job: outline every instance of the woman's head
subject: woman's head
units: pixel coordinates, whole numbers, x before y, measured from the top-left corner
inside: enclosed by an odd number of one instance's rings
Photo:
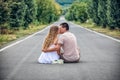
[[[53,26],[55,25],[51,26],[47,36],[46,36],[45,40],[43,44],[43,49],[47,49],[51,44],[53,44],[55,39],[56,39],[58,32],[58,26]]]
[[[49,32],[50,35],[54,35],[58,34],[58,26],[51,26]]]

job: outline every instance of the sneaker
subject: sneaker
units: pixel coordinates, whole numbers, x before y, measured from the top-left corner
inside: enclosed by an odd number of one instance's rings
[[[57,60],[52,61],[52,64],[63,64],[65,62],[61,59]]]

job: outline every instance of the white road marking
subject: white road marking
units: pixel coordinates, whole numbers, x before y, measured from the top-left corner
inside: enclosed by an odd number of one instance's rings
[[[25,38],[14,43],[5,47],[1,49],[0,48],[0,52],[1,52],[6,49],[18,44],[32,37],[37,34],[42,32],[48,28],[51,26],[49,26],[44,29],[31,35]]]
[[[93,31],[89,29],[85,28],[87,30],[91,32],[93,32],[99,35],[106,37],[115,41],[120,42],[120,40],[106,35],[101,33],[99,33],[95,31]]]
[[[101,36],[111,39],[115,41],[120,42],[120,40],[106,35],[92,30],[86,28],[76,24],[74,24],[82,28],[87,30],[88,31],[92,32]],[[69,22],[73,24],[75,23]]]
[[[47,27],[44,29],[38,32],[34,33],[34,34],[27,37],[26,38],[16,42],[1,49],[0,48],[0,52],[6,49],[18,44],[26,40],[27,39],[28,39],[39,33],[43,32],[44,30],[50,27],[49,25],[48,27]],[[89,29],[83,27],[79,25],[76,25],[87,30],[91,32],[93,32],[99,35],[106,37],[115,41],[120,42],[120,40],[106,35],[101,33],[99,33],[95,31],[93,31]],[[71,23],[73,24],[72,21]]]

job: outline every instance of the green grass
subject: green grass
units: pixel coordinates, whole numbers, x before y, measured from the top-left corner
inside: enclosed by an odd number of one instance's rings
[[[13,33],[11,34],[7,34],[1,35],[0,33],[0,47],[7,43],[8,43],[17,39],[24,36],[32,34],[46,27],[46,25],[42,25],[38,26],[31,25],[30,28],[25,30],[21,29],[18,31],[14,32],[14,35]],[[111,30],[108,28],[103,28],[99,26],[97,26],[91,22],[86,23],[82,23],[76,22],[75,23],[80,25],[86,28],[88,28],[97,32],[98,32],[114,37],[120,39],[120,30]]]
[[[108,27],[104,28],[100,27],[102,26],[98,26],[92,23],[93,22],[84,23],[74,22],[77,24],[81,25],[81,26],[92,30],[97,32],[102,33],[115,38],[120,39],[120,30],[116,29],[117,30],[110,30]]]
[[[40,30],[41,30],[46,27],[46,25],[34,26],[32,25],[29,27],[30,28],[25,30],[21,29],[18,31],[14,31],[14,33],[10,34],[0,34],[0,47],[7,43],[8,43],[17,39],[21,37],[29,35],[34,33]]]

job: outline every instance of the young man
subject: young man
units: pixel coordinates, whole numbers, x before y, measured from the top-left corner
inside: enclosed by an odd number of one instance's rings
[[[56,49],[56,51],[60,49],[62,46],[62,48],[64,52],[60,54],[61,59],[65,60],[63,61],[67,63],[72,62],[79,62],[80,57],[80,53],[78,49],[77,42],[75,35],[73,33],[69,32],[69,25],[66,23],[62,23],[60,24],[59,33],[61,34],[58,40],[58,43],[55,48],[44,50],[43,49],[44,52],[55,51]]]

